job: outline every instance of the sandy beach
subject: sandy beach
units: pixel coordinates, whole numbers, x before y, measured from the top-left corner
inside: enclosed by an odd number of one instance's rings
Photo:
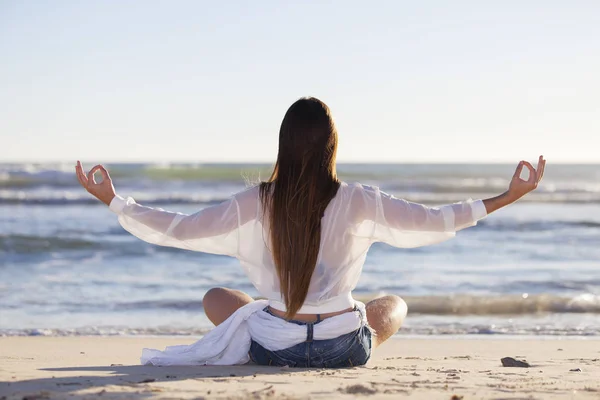
[[[1,337],[0,342],[0,399],[7,399],[173,399],[178,398],[191,399],[212,398],[235,399],[318,399],[367,397],[371,399],[388,399],[407,397],[420,399],[600,399],[600,340],[517,339],[431,339],[395,338],[378,349],[367,366],[341,370],[313,370],[265,367],[251,365],[230,367],[153,367],[137,365],[142,347],[162,348],[168,345],[190,343],[193,338],[103,337]],[[503,367],[500,360],[503,356],[529,361],[531,368]]]

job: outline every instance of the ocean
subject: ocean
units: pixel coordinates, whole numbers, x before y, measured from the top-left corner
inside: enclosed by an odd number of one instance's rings
[[[142,242],[123,230],[110,210],[78,186],[73,162],[48,164],[0,164],[0,335],[201,335],[212,327],[202,309],[202,297],[210,287],[223,286],[243,290],[254,296],[258,296],[235,259],[156,246]],[[548,165],[539,189],[519,202],[489,216],[476,226],[460,232],[455,239],[434,246],[405,250],[377,244],[370,249],[361,279],[353,295],[363,301],[388,292],[404,297],[409,306],[409,315],[398,335],[495,335],[600,336],[600,165]],[[118,193],[132,196],[141,204],[190,213],[218,202],[270,173],[268,164],[107,164]],[[376,185],[396,196],[432,205],[493,196],[506,190],[515,165],[426,165],[340,164],[337,169],[342,180]]]

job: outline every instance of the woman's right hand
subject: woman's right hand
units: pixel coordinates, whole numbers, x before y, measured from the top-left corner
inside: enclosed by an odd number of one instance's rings
[[[110,205],[111,201],[116,195],[115,190],[107,170],[101,165],[97,165],[94,167],[86,174],[80,161],[77,161],[76,169],[76,173],[79,183],[91,194],[107,205]],[[94,175],[96,171],[100,171],[102,175],[102,181],[98,183],[95,180]]]
[[[543,176],[546,162],[542,155],[539,158],[537,171],[529,162],[521,161],[518,165],[510,183],[508,191],[496,197],[483,200],[487,213],[489,214],[516,201],[528,193],[536,189]],[[528,180],[524,180],[520,177],[524,167],[529,168],[529,176]]]
[[[538,160],[537,171],[528,161],[521,161],[517,167],[510,183],[507,195],[512,201],[516,201],[528,193],[536,189],[543,176],[545,167],[546,160],[541,155]],[[529,172],[529,179],[527,180],[521,179],[521,176],[524,166],[528,168]]]

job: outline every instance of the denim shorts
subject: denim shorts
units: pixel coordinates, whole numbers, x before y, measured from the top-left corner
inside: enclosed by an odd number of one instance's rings
[[[296,367],[301,368],[339,368],[359,366],[366,364],[371,354],[371,332],[368,326],[363,326],[356,330],[332,339],[322,340],[313,340],[313,326],[321,321],[319,315],[317,321],[311,323],[293,320],[287,322],[307,326],[307,337],[306,341],[286,349],[275,351],[269,351],[252,339],[249,355],[252,361],[259,365]],[[282,318],[273,314],[268,307],[263,310],[276,317]]]

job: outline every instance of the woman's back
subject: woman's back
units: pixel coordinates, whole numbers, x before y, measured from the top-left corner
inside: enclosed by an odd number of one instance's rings
[[[367,251],[371,243],[370,238],[355,236],[353,230],[358,214],[352,210],[350,192],[347,185],[342,183],[336,195],[329,203],[321,220],[320,244],[316,263],[304,303],[297,313],[303,314],[330,313],[354,306],[349,294],[356,285]],[[255,187],[242,195],[241,201],[255,202],[257,213],[247,224],[240,226],[240,245],[238,258],[250,279],[261,295],[269,299],[272,307],[282,311],[286,311],[285,301],[281,293],[279,279],[271,248],[270,216],[264,214]]]
[[[321,236],[317,260],[305,301],[297,313],[302,314],[328,313],[342,310],[353,306],[351,292],[356,286],[369,248],[373,242],[384,242],[397,247],[414,247],[439,242],[453,236],[455,231],[474,224],[485,215],[485,208],[481,202],[461,203],[439,209],[427,207],[399,199],[382,192],[378,188],[355,184],[350,185],[342,182],[336,195],[329,203],[321,220]],[[248,276],[261,295],[270,300],[270,305],[281,311],[286,311],[285,302],[281,293],[279,281],[271,249],[269,215],[264,215],[257,186],[234,196],[239,212],[239,231],[237,235],[238,248],[236,254]]]

